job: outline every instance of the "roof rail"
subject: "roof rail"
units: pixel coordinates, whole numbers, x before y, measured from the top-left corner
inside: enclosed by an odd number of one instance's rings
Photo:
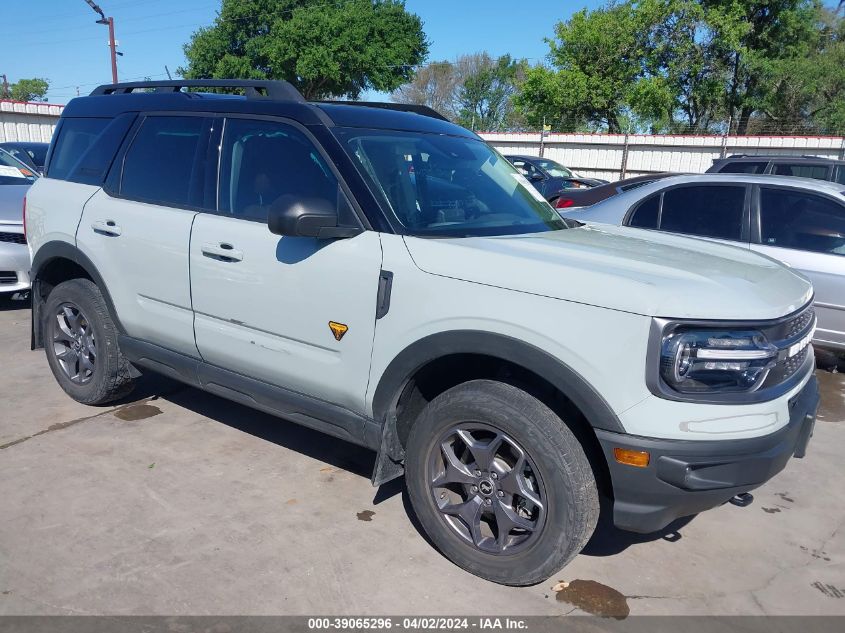
[[[730,159],[737,158],[766,159],[793,159],[797,158],[810,159],[825,161],[835,161],[840,159],[816,155],[806,154],[799,155],[791,154],[750,154],[740,153],[738,154],[732,154],[726,157]]]
[[[112,84],[104,84],[94,89],[89,95],[93,96],[119,94],[129,94],[136,90],[152,90],[158,93],[178,92],[185,88],[241,88],[248,99],[264,99],[305,102],[304,98],[296,88],[287,81],[260,80],[216,79],[203,79],[199,80],[175,80],[131,82]]]
[[[445,121],[450,120],[431,107],[423,105],[386,102],[345,101],[321,101],[318,103],[348,105],[377,108],[398,111],[415,113],[421,115]]]

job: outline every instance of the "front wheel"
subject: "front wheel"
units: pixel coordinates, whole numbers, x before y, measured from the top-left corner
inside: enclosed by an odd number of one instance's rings
[[[599,504],[595,478],[581,445],[563,421],[543,403],[515,386],[488,380],[476,380],[454,387],[430,401],[412,428],[407,446],[406,477],[410,499],[419,520],[434,544],[453,562],[477,576],[506,585],[531,585],[547,579],[580,552],[593,532],[598,518]]]

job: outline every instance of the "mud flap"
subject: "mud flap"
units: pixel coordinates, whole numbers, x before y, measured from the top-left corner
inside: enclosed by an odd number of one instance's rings
[[[375,464],[371,478],[372,486],[377,487],[400,476],[404,473],[404,464],[405,452],[399,439],[396,429],[396,415],[390,415],[383,425],[380,444]]]

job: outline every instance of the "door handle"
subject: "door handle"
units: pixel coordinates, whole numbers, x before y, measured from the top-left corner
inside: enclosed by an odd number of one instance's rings
[[[112,220],[94,221],[91,226],[94,231],[101,234],[112,236],[120,236],[122,233],[122,229]]]
[[[217,245],[213,244],[202,244],[201,251],[205,256],[227,262],[237,262],[242,261],[243,257],[242,251],[234,249],[232,245],[227,243],[221,243]]]

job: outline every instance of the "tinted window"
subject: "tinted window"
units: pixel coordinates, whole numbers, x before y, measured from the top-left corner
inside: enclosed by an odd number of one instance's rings
[[[74,167],[65,179],[69,181],[93,185],[101,185],[118,149],[136,117],[135,113],[125,113],[112,120],[79,159]]]
[[[740,186],[700,185],[702,186],[681,187],[664,191],[662,210],[660,216],[659,228],[666,231],[731,240],[741,240],[741,235],[745,188]]]
[[[221,162],[219,209],[233,215],[253,220],[266,221],[269,207],[282,196],[293,196],[300,199],[315,198],[328,200],[337,204],[338,182],[320,154],[304,134],[290,126],[270,121],[257,121],[234,118],[226,121]]]
[[[828,165],[796,164],[781,163],[774,165],[772,173],[780,175],[809,178],[824,180],[828,179],[829,169]]]
[[[629,222],[630,226],[642,228],[657,228],[658,220],[658,215],[660,199],[660,194],[656,194],[642,202],[636,209]]]
[[[758,174],[764,173],[768,164],[768,161],[751,162],[752,161],[740,161],[730,162],[731,161],[724,163],[722,167],[718,169],[718,173],[735,173]]]
[[[64,118],[62,122],[48,167],[47,174],[50,178],[61,179],[66,179],[71,170],[80,158],[109,123],[111,119],[93,118]]]
[[[123,166],[123,174],[120,191],[123,196],[135,199],[173,205],[199,205],[199,193],[202,188],[202,170],[195,168],[195,159],[199,151],[205,152],[206,147],[200,147],[200,138],[205,127],[205,119],[201,117],[161,117],[153,116],[145,119],[126,154]]]
[[[768,188],[762,188],[760,202],[761,240],[763,244],[807,251],[845,255],[845,208],[841,203],[816,195],[792,190]]]
[[[840,165],[837,169],[837,175],[835,181],[840,184],[845,184],[845,165]]]

